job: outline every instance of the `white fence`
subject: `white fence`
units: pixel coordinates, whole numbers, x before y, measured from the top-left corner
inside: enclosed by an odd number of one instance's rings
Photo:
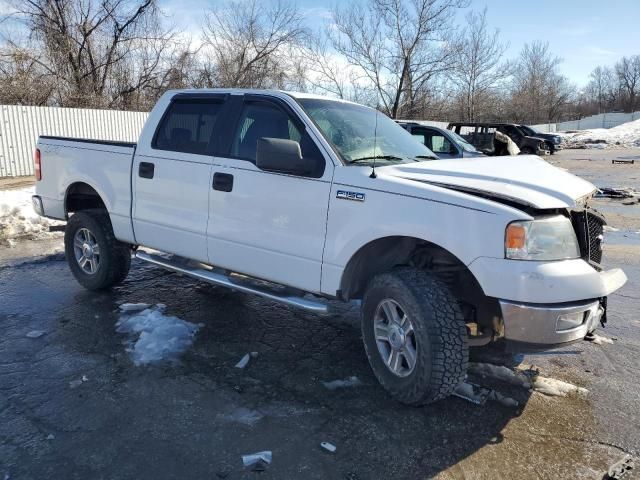
[[[571,130],[580,130],[600,128],[608,129],[625,123],[640,119],[640,112],[634,112],[632,113],[605,113],[588,117],[578,120],[563,122],[557,124],[557,129],[562,131]]]
[[[122,111],[23,106],[0,106],[0,177],[33,175],[33,151],[39,135],[65,136],[92,139],[136,142],[149,113]]]
[[[0,106],[0,177],[24,176],[33,174],[33,150],[39,135],[65,136],[91,139],[136,142],[149,113],[143,112],[46,107],[12,106]],[[536,129],[545,132],[599,128],[610,128],[631,121],[640,119],[640,111],[629,114],[621,113],[608,113],[568,122],[534,125]],[[447,128],[448,122],[428,121],[424,120],[417,123],[443,128]]]

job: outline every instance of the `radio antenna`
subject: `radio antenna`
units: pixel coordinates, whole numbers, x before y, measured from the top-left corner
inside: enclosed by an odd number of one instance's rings
[[[373,152],[373,160],[372,169],[371,173],[369,177],[372,178],[377,178],[376,172],[375,171],[376,159],[377,155],[376,151],[377,145],[377,124],[379,111],[378,106],[378,96],[377,98],[375,113],[374,139]]]

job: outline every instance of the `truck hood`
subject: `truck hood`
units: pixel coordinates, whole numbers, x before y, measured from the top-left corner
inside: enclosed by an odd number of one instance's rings
[[[539,209],[571,208],[575,206],[578,200],[593,193],[597,189],[594,185],[574,175],[553,166],[536,156],[531,155],[525,156],[521,155],[514,157],[485,157],[427,161],[382,167],[379,172],[388,175],[481,195],[510,201]]]

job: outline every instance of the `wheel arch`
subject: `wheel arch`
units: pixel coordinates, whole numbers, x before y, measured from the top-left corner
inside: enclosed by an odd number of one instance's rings
[[[469,318],[473,317],[484,326],[489,326],[495,331],[501,330],[500,311],[497,300],[486,296],[479,282],[466,264],[450,251],[439,245],[424,239],[408,236],[388,236],[373,240],[359,248],[349,260],[341,276],[339,296],[345,300],[362,298],[368,283],[374,276],[398,267],[409,266],[432,272],[447,284],[456,297],[467,306],[465,316]]]
[[[101,209],[107,211],[107,207],[102,196],[95,187],[85,181],[76,181],[69,184],[65,192],[64,203],[65,215],[68,219],[69,213],[91,209]]]

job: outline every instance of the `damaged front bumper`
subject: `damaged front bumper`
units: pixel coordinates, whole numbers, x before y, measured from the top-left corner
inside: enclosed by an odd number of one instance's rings
[[[507,343],[512,346],[519,345],[537,349],[546,349],[583,339],[588,333],[593,331],[606,313],[606,300],[593,300],[560,304],[529,304],[500,300],[500,304],[504,322],[504,333]]]

